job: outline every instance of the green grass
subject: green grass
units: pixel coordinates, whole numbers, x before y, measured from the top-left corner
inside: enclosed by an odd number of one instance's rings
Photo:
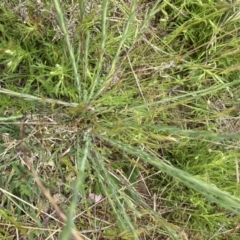
[[[20,5],[18,1],[5,1],[0,4],[0,150],[0,200],[0,239],[98,239],[239,239],[239,131],[240,127],[239,114],[240,87],[239,22],[240,4],[236,1],[191,0],[159,1],[63,1],[26,1]]]

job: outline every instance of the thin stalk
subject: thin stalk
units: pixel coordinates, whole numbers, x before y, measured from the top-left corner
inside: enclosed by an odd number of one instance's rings
[[[81,93],[81,89],[80,78],[77,68],[77,66],[76,62],[72,45],[69,37],[68,32],[64,18],[63,11],[62,13],[61,7],[58,0],[54,0],[54,2],[57,14],[57,18],[60,26],[64,34],[65,38],[65,39],[69,53],[71,62],[72,64],[74,75],[75,80],[77,84],[78,96],[78,101],[80,101],[82,97]]]

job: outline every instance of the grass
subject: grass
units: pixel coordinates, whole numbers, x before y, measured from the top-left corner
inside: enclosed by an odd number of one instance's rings
[[[65,1],[61,3],[56,1],[5,1],[0,4],[0,54],[0,146],[1,152],[0,200],[0,239],[7,239],[210,239],[239,239],[239,118],[239,42],[239,14],[240,4],[236,1],[191,0],[177,1]]]

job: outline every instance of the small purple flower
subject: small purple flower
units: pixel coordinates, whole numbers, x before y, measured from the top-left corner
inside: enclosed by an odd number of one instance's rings
[[[94,200],[95,203],[99,202],[102,198],[102,195],[98,195],[91,193],[89,193],[88,197],[93,200]]]

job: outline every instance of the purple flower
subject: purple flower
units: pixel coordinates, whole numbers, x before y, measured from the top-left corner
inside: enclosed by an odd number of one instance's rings
[[[102,198],[102,195],[98,195],[91,193],[89,193],[88,197],[93,200],[94,200],[95,203],[99,202]]]

